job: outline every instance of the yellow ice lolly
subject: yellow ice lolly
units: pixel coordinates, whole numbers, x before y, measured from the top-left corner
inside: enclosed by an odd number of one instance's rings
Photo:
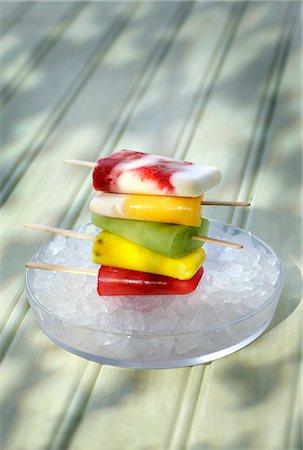
[[[91,201],[90,206],[90,210],[94,213],[109,217],[138,220],[177,224],[198,227],[201,223],[201,202],[203,199],[203,195],[198,197],[178,197],[154,195],[117,194],[98,192]]]
[[[201,248],[187,255],[180,258],[172,258],[160,254],[113,234],[103,231],[97,235],[93,245],[92,254],[93,263],[133,270],[163,275],[182,280],[186,280],[193,277],[206,258],[205,251]]]

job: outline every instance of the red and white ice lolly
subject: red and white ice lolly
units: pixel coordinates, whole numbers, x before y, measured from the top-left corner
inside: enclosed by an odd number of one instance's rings
[[[221,179],[221,172],[216,167],[188,162],[178,161],[165,157],[128,150],[122,150],[107,157],[99,159],[96,164],[93,171],[93,185],[96,190],[111,193],[158,195],[190,197],[195,197],[199,196],[219,183]]]

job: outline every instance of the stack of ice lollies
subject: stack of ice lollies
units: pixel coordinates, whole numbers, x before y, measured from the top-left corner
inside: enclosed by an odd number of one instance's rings
[[[92,251],[93,262],[101,265],[98,276],[98,295],[172,295],[192,292],[197,286],[203,274],[202,266],[207,256],[202,246],[204,242],[199,240],[199,236],[207,236],[208,222],[206,218],[201,218],[201,202],[205,192],[220,182],[221,172],[215,167],[174,160],[164,157],[127,150],[122,150],[107,157],[99,159],[93,169],[93,185],[96,193],[90,204],[93,223],[102,230],[95,239]]]
[[[164,157],[128,150],[123,150],[99,160],[95,163],[71,160],[65,162],[93,168],[93,185],[96,192],[90,204],[93,223],[102,230],[96,237],[70,230],[66,230],[42,225],[24,224],[27,227],[94,241],[92,249],[92,260],[101,267],[97,270],[78,267],[60,266],[30,261],[25,265],[29,268],[94,275],[98,278],[97,291],[100,296],[129,295],[167,295],[186,294],[195,290],[203,274],[203,264],[207,255],[202,247],[205,241],[242,249],[242,245],[208,237],[208,220],[201,217],[201,204],[244,206],[249,206],[249,203],[237,202],[204,202],[204,193],[220,182],[222,173],[215,167],[176,160]]]

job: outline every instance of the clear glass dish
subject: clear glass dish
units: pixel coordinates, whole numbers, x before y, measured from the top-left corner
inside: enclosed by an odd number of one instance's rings
[[[250,236],[251,242],[273,259],[278,272],[272,295],[263,302],[257,301],[258,306],[253,310],[235,320],[227,316],[205,328],[194,332],[178,333],[171,334],[164,331],[148,333],[132,332],[123,333],[91,327],[77,325],[66,319],[48,310],[34,294],[33,285],[34,270],[26,269],[25,279],[26,289],[31,307],[37,321],[42,330],[55,344],[72,353],[89,360],[99,363],[132,368],[143,368],[150,369],[184,367],[208,362],[223,357],[244,347],[256,339],[268,326],[271,321],[281,294],[284,283],[284,271],[280,259],[270,246],[249,232],[233,226],[216,221],[210,219],[210,230],[214,228],[229,236],[231,241],[237,236]],[[32,257],[32,261],[38,261],[41,250],[49,244],[45,243]],[[235,291],[234,296],[240,295]]]

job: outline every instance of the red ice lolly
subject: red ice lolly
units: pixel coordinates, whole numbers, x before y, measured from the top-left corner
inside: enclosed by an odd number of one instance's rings
[[[206,165],[174,160],[166,157],[128,150],[122,150],[107,157],[98,160],[93,171],[93,185],[96,190],[111,193],[157,195],[191,197],[197,197],[220,182],[221,176],[221,172],[215,167]]]
[[[167,295],[186,294],[195,290],[203,274],[203,267],[200,267],[194,276],[188,280],[180,280],[165,276],[119,268],[115,267],[102,265],[99,270],[97,291],[100,296],[139,295]]]

